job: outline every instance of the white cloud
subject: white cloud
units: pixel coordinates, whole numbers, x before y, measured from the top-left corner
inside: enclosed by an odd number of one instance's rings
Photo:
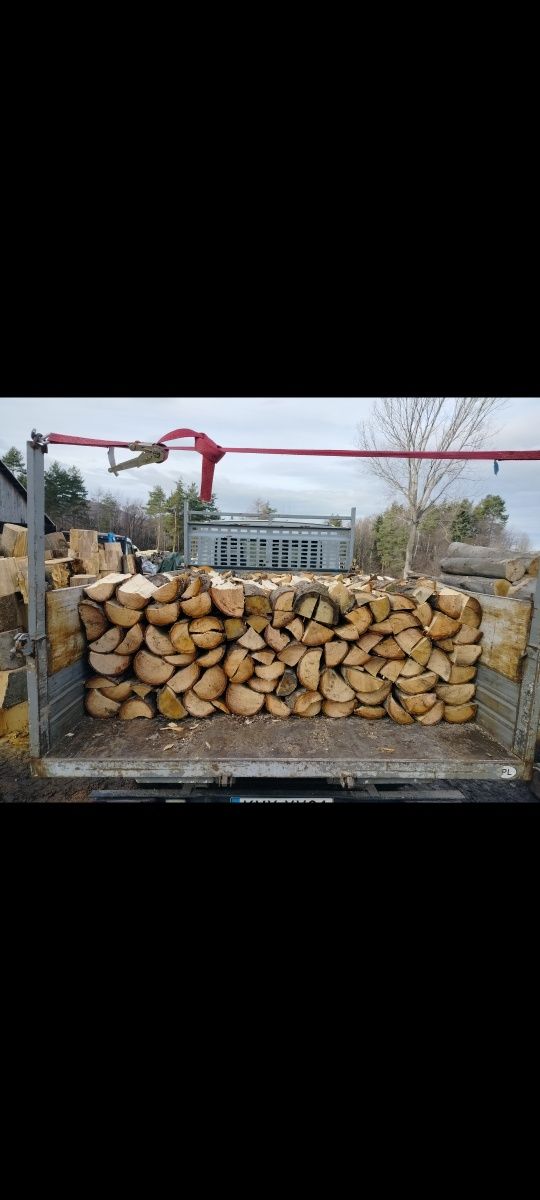
[[[0,400],[0,454],[13,444],[22,450],[32,428],[98,438],[156,440],[172,429],[186,427],[204,431],[222,445],[352,449],[356,446],[358,423],[369,415],[372,399],[319,399],[256,398],[248,399],[183,399],[67,399]],[[362,460],[243,455],[228,455],[217,465],[214,484],[220,506],[227,510],[250,507],[257,496],[267,499],[282,512],[347,512],[355,505],[360,516],[379,511],[387,504],[386,492]],[[160,482],[167,491],[180,475],[187,484],[200,481],[200,456],[171,451],[167,463],[121,473],[117,479],[108,473],[107,450],[51,446],[47,460],[80,467],[91,495],[100,488],[113,490],[132,499],[145,499],[149,488]],[[475,463],[459,490],[474,500],[492,491],[504,497],[513,527],[526,532],[540,548],[540,463],[502,463],[497,478],[490,462]],[[486,445],[501,449],[540,447],[540,399],[510,400],[497,420],[499,434]],[[129,451],[117,450],[117,459],[129,457]]]

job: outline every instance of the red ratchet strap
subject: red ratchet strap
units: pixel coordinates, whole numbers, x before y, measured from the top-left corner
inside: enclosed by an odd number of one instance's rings
[[[436,451],[340,450],[293,449],[249,447],[221,447],[204,433],[188,429],[178,429],[165,434],[156,444],[167,450],[197,451],[203,457],[200,496],[201,501],[211,501],[215,465],[228,453],[351,458],[384,458],[434,460],[480,460],[497,462],[508,461],[540,461],[540,450]],[[133,448],[134,442],[86,438],[50,433],[45,440],[49,443],[56,444]],[[164,446],[165,442],[184,437],[194,437],[195,446]]]

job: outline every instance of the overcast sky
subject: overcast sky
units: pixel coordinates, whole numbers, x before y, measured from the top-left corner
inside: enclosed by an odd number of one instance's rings
[[[0,455],[14,444],[25,454],[25,444],[34,426],[42,433],[56,432],[100,438],[155,441],[174,428],[186,427],[205,432],[221,445],[354,449],[357,443],[356,425],[371,414],[372,399],[149,399],[49,399],[0,399]],[[214,487],[221,510],[249,510],[257,496],[269,501],[281,513],[345,514],[355,505],[359,517],[381,511],[389,501],[382,484],[370,474],[367,462],[359,460],[228,455],[216,466]],[[116,478],[108,473],[107,449],[51,446],[46,465],[56,460],[64,466],[77,465],[83,474],[90,495],[107,488],[123,498],[145,501],[148,489],[159,482],[168,492],[181,474],[186,485],[193,481],[200,487],[200,455],[172,451],[166,463],[123,472]],[[512,527],[528,534],[535,548],[540,548],[540,462],[501,463],[499,475],[495,478],[492,463],[475,463],[460,486],[460,493],[475,501],[488,493],[498,493],[505,499]],[[498,434],[487,442],[485,448],[514,449],[540,448],[540,398],[508,400],[497,420]],[[129,457],[129,451],[117,450],[117,459]]]

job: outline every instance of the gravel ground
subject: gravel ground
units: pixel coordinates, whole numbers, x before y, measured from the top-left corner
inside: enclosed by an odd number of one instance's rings
[[[89,802],[91,791],[102,789],[131,790],[135,787],[133,780],[92,779],[85,783],[78,779],[70,780],[40,779],[31,776],[27,737],[22,737],[0,740],[0,803],[37,803],[41,802],[74,803]],[[439,787],[453,787],[461,790],[467,802],[480,803],[540,803],[533,794],[529,784],[521,782],[484,782],[456,780],[439,781]]]

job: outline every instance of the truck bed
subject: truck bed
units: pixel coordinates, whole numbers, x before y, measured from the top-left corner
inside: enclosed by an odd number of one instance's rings
[[[249,719],[217,714],[209,720],[186,719],[171,728],[166,719],[123,721],[101,721],[84,716],[70,732],[61,737],[54,749],[35,763],[35,772],[43,776],[123,777],[137,779],[210,781],[223,783],[235,778],[355,780],[379,778],[408,779],[476,778],[481,779],[524,778],[525,765],[477,724],[451,725],[444,722],[435,727],[401,726],[389,721],[369,722],[354,717],[336,720],[322,717],[282,721],[264,713]]]

